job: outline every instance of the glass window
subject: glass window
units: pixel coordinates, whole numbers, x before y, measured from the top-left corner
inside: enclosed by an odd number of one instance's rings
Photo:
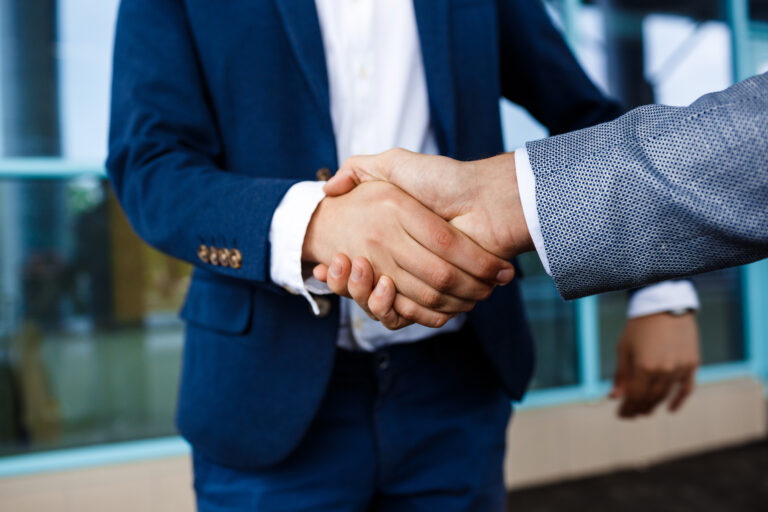
[[[565,303],[559,295],[551,279],[544,270],[536,254],[527,254],[517,258],[522,268],[524,276],[519,282],[526,310],[536,345],[537,357],[537,364],[532,385],[534,389],[573,385],[578,384],[578,355],[573,304]],[[547,130],[533,118],[522,108],[505,100],[500,103],[505,146],[508,151],[512,151],[524,145],[526,141],[541,139],[547,135]]]
[[[0,455],[174,434],[173,417],[180,366],[183,326],[176,316],[188,283],[190,267],[151,250],[136,237],[98,170],[105,157],[114,22],[119,0],[61,0],[46,2],[0,1],[0,158],[35,158],[40,170],[63,168],[63,162],[92,162],[54,178],[0,178]],[[732,76],[730,36],[717,0],[654,2],[615,0],[581,8],[575,21],[580,33],[576,41],[577,57],[598,86],[632,105],[654,100],[674,104],[686,103],[705,92],[727,86]],[[576,307],[562,300],[534,253],[519,258],[524,278],[519,281],[540,356],[533,385],[536,389],[575,385],[580,381]],[[741,271],[732,270],[695,277],[702,303],[700,319],[705,364],[744,359]],[[613,372],[614,344],[624,323],[628,295],[622,292],[600,296],[601,372],[605,379]],[[529,141],[546,136],[546,130],[521,108],[502,100],[501,109],[505,145],[510,151]],[[763,24],[754,26],[753,59],[758,70],[768,69],[768,28]],[[547,2],[559,26],[565,1]]]
[[[43,3],[11,0],[0,3],[0,157],[32,157],[42,171],[50,167],[50,179],[0,177],[0,432],[0,454],[174,434],[173,415],[180,363],[182,326],[176,315],[190,275],[187,266],[152,251],[135,236],[99,171],[106,154],[112,39],[118,0],[61,0]],[[66,175],[89,174],[83,178],[54,178],[66,166]],[[93,162],[81,168],[72,168],[71,161]]]
[[[585,67],[594,80],[629,107],[652,102],[674,105],[688,104],[704,93],[725,88],[732,82],[733,70],[730,29],[722,19],[718,1],[696,2],[666,2],[661,6],[627,0],[614,0],[597,6],[586,6],[579,13],[580,36],[578,50]],[[740,271],[730,270],[694,278],[701,302],[700,324],[704,364],[737,361],[745,358],[742,323]],[[626,320],[628,297],[626,291],[601,295],[599,299],[601,346],[601,378],[610,378],[614,370],[616,343]]]
[[[579,381],[579,358],[576,334],[575,312],[574,303],[564,301],[558,293],[550,276],[546,274],[536,253],[527,253],[518,258],[523,276],[519,282],[536,347],[537,361],[531,389],[538,389],[576,385]]]
[[[182,326],[176,314],[188,284],[189,267],[154,251],[137,239],[104,180],[95,177],[66,180],[0,180],[4,248],[0,255],[3,297],[0,313],[3,329],[0,335],[0,406],[3,410],[0,432],[0,453],[6,453],[174,434],[173,417],[182,342]]]

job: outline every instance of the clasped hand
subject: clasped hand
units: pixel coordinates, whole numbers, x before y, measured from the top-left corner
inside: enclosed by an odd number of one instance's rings
[[[519,202],[513,153],[477,162],[461,162],[445,157],[417,154],[399,148],[377,155],[351,157],[325,186],[326,197],[317,208],[308,228],[303,251],[303,261],[319,262],[313,273],[335,293],[352,298],[371,316],[393,330],[415,323],[433,327],[441,326],[455,315],[471,310],[477,302],[488,297],[495,286],[509,283],[515,274],[509,258],[532,247]]]

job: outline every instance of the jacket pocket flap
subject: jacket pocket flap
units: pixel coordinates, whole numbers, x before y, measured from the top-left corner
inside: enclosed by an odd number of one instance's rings
[[[180,314],[181,318],[188,322],[211,330],[229,334],[243,334],[249,327],[252,309],[252,291],[250,285],[232,280],[201,278],[197,276],[192,279],[185,303]]]

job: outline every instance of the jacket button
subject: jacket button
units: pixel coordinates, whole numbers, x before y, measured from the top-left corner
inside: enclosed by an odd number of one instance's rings
[[[316,297],[315,300],[319,311],[317,316],[320,318],[324,318],[330,315],[332,307],[332,303],[330,299],[325,297]]]
[[[326,167],[324,167],[319,169],[316,173],[316,174],[317,181],[328,181],[332,176],[331,170]]]
[[[209,252],[208,247],[204,245],[200,245],[197,250],[197,254],[199,259],[204,263],[209,263]]]
[[[229,266],[234,269],[239,269],[242,265],[242,260],[243,260],[241,252],[237,249],[233,249],[229,251]]]
[[[209,249],[210,257],[209,255],[210,264],[216,266],[220,265],[219,264],[219,256],[218,249],[214,246],[210,246]]]
[[[227,248],[223,248],[218,250],[218,260],[221,266],[228,267],[230,264],[230,252]]]

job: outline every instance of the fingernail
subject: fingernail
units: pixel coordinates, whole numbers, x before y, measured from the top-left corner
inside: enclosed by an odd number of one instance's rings
[[[386,286],[384,283],[384,281],[382,277],[378,282],[374,292],[376,296],[383,297],[386,293]]]
[[[336,258],[332,259],[331,265],[329,271],[332,277],[336,278],[340,277],[342,272],[342,268],[341,264]]]
[[[362,276],[362,271],[360,267],[356,265],[353,265],[350,277],[351,281],[352,281],[356,282],[360,280]]]
[[[498,272],[496,278],[499,283],[506,284],[512,281],[514,277],[514,268],[507,268],[509,269],[504,269]]]

